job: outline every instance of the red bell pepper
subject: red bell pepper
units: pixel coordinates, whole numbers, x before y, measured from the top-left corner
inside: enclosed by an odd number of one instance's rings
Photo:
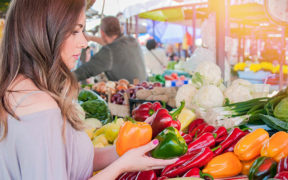
[[[274,179],[287,180],[288,180],[288,171],[283,171],[277,174],[276,175],[274,178]]]
[[[220,154],[234,143],[247,134],[248,133],[244,132],[238,128],[234,128],[233,131],[231,131],[226,139],[219,144],[220,146],[220,148],[215,151],[215,155],[219,155]]]
[[[221,126],[217,128],[212,132],[217,134],[217,138],[219,138],[223,136],[227,136],[228,134],[227,129],[223,126]]]
[[[172,169],[175,168],[180,165],[191,159],[193,157],[200,152],[201,152],[201,149],[200,149],[187,153],[184,155],[180,157],[179,158],[174,164],[169,165],[164,168],[161,174],[162,175],[166,173]]]
[[[188,131],[190,134],[198,125],[199,127],[199,125],[204,123],[204,120],[200,118],[198,119],[196,119],[190,123]]]
[[[198,137],[204,133],[209,132],[213,132],[215,129],[215,127],[211,125],[209,125],[207,124],[202,130],[202,132],[201,130],[198,134],[197,132],[198,136]]]
[[[188,145],[188,152],[195,151],[193,150],[201,149],[207,147],[214,147],[215,145],[215,135],[217,134],[213,134],[208,132],[203,134]]]
[[[150,170],[148,171],[140,171],[137,175],[135,180],[157,180],[157,176],[154,170]]]
[[[185,134],[181,137],[183,137],[186,143],[187,144],[191,143],[193,140],[192,136],[189,134]]]
[[[279,162],[277,168],[277,173],[279,173],[283,171],[288,171],[288,157],[284,157],[286,158],[282,158]]]
[[[201,124],[195,128],[193,129],[191,133],[189,133],[193,138],[196,137],[197,139],[198,136],[207,125],[207,123],[203,123]]]
[[[173,177],[180,176],[182,175],[190,169],[195,167],[199,168],[202,167],[208,163],[214,156],[213,150],[209,150],[211,149],[207,147],[202,149],[201,150],[201,151],[190,159],[176,168],[173,169],[165,173],[162,173],[162,176]]]
[[[185,103],[183,100],[181,103],[181,106],[177,109],[170,115],[167,109],[162,109],[164,108],[158,109],[158,110],[155,115],[151,125],[153,130],[153,135],[151,136],[155,137],[162,131],[166,128],[171,126],[177,129],[178,130],[180,130],[181,126],[181,124],[179,120],[177,120],[178,115],[180,114],[185,105]]]
[[[146,120],[146,119],[154,114],[158,109],[162,108],[161,104],[158,102],[153,103],[153,104],[149,102],[148,102],[141,104],[136,107],[132,112],[132,117],[137,121],[142,121],[142,122]]]

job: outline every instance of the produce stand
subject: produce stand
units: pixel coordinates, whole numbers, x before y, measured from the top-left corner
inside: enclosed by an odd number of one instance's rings
[[[126,140],[132,143],[125,144],[131,148],[139,146],[139,136],[134,136],[132,129],[124,128],[129,125],[138,126],[142,121],[149,120],[145,128],[151,126],[152,130],[151,134],[142,135],[146,143],[155,138],[159,140],[159,145],[148,155],[160,159],[179,158],[175,163],[158,170],[138,172],[127,172],[120,175],[117,179],[136,179],[140,176],[169,178],[193,176],[208,179],[209,175],[217,179],[263,179],[283,177],[288,171],[288,115],[287,111],[288,99],[288,88],[280,91],[276,94],[268,94],[264,88],[258,92],[250,82],[240,79],[233,81],[231,85],[224,85],[221,68],[212,63],[202,62],[196,70],[189,81],[174,89],[163,86],[169,83],[173,84],[171,79],[178,71],[166,71],[164,75],[158,76],[150,79],[161,81],[161,85],[154,86],[153,82],[140,82],[128,85],[126,89],[117,89],[114,93],[108,92],[107,104],[112,115],[123,117],[106,124],[101,127],[95,128],[91,136],[92,143],[98,147],[116,144],[116,148],[122,146],[124,134],[133,133]],[[224,24],[223,18],[218,24],[218,51],[218,60],[223,60],[223,38],[226,32],[221,31],[219,26]],[[234,18],[240,10],[233,5],[237,12],[230,10],[226,17]],[[168,7],[149,11],[148,15],[152,15],[159,10],[164,11],[172,9]],[[164,101],[168,102],[168,98],[175,101],[175,105],[170,107],[165,105]],[[126,152],[122,149],[116,152],[120,155]],[[242,24],[233,18],[230,22]],[[161,96],[161,100],[156,100],[154,96]],[[165,93],[175,91],[173,95]],[[240,7],[250,6],[246,4]],[[255,23],[252,19],[249,23]],[[258,73],[254,73],[254,79]],[[237,33],[231,32],[232,36]],[[220,8],[215,11],[219,13]],[[114,132],[113,136],[108,134]],[[144,14],[137,14],[143,17]],[[165,153],[161,152],[165,148]]]
[[[136,86],[131,86],[131,88],[136,88],[142,87],[136,91],[136,98],[131,98],[132,91],[128,88],[124,94],[124,100],[123,104],[116,104],[111,101],[112,93],[108,95],[108,106],[112,115],[125,117],[115,120],[100,127],[94,129],[90,136],[95,147],[101,148],[116,143],[116,147],[122,142],[115,139],[119,138],[122,139],[122,133],[129,133],[128,129],[120,132],[132,119],[136,120],[136,125],[140,119],[144,120],[148,117],[153,118],[150,124],[152,128],[152,138],[159,138],[160,144],[163,139],[168,138],[167,133],[172,135],[183,143],[177,147],[183,150],[173,151],[170,147],[165,157],[159,152],[150,152],[151,156],[156,158],[176,157],[180,157],[176,163],[163,169],[156,171],[149,171],[144,173],[159,177],[181,177],[195,173],[200,172],[212,175],[216,179],[235,179],[240,180],[249,179],[248,176],[258,177],[261,170],[250,170],[261,167],[265,176],[274,177],[276,173],[269,170],[272,168],[267,161],[271,161],[271,165],[281,164],[278,158],[284,159],[288,154],[288,135],[287,114],[285,109],[286,99],[288,96],[288,88],[271,97],[266,97],[267,93],[263,93],[264,97],[254,96],[252,92],[250,99],[243,100],[247,94],[240,94],[245,91],[250,92],[253,85],[247,81],[243,80],[236,80],[224,90],[220,90],[221,84],[210,77],[215,78],[216,74],[212,75],[214,70],[220,67],[214,65],[206,69],[196,68],[200,71],[195,73],[190,83],[174,89],[177,93],[172,96],[175,98],[177,108],[164,107],[165,102],[153,107],[151,105],[158,101],[143,99],[137,99],[137,92],[143,91],[151,95],[161,94],[173,89],[157,86],[153,87],[153,83],[145,82],[138,82]],[[280,154],[277,157],[271,154],[265,148],[271,148],[268,142],[279,149],[276,152]],[[156,124],[162,122],[161,118],[167,118],[173,126],[166,124],[162,129]],[[144,172],[127,172],[120,176],[137,176]],[[257,164],[251,164],[244,172],[244,164],[248,162],[257,159]],[[129,146],[133,147],[137,147],[137,139],[134,139]],[[223,97],[219,106],[218,104],[221,93]],[[214,170],[222,168],[226,170],[217,172]],[[197,159],[203,156],[207,157],[201,160]],[[205,175],[201,175],[202,178],[209,178]],[[276,177],[281,175],[280,171]],[[112,83],[107,82],[107,86]],[[145,95],[141,93],[141,98]],[[194,151],[197,155],[192,155]],[[109,134],[113,131],[113,135]],[[252,156],[249,152],[253,152]],[[230,100],[225,100],[224,97]],[[200,67],[204,65],[199,64]]]

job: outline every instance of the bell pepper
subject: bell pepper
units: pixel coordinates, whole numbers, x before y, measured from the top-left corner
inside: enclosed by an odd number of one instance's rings
[[[215,129],[215,127],[211,125],[206,125],[202,130],[202,132],[201,130],[198,134],[197,132],[198,136],[200,136],[204,133],[209,132],[213,132]]]
[[[201,150],[201,151],[194,156],[193,157],[182,164],[164,173],[162,172],[161,176],[174,177],[183,175],[186,172],[190,169],[196,167],[198,167],[199,168],[204,166],[205,165],[213,158],[214,154],[212,150],[209,150],[211,149],[207,147],[202,149]]]
[[[167,109],[162,109],[164,108],[159,109],[155,114],[155,116],[153,120],[152,121],[152,126],[151,124],[153,131],[153,137],[157,136],[158,134],[166,128],[169,127],[173,127],[177,129],[178,130],[180,130],[181,125],[180,121],[176,119],[181,112],[185,105],[185,103],[183,100],[181,103],[181,106],[177,109],[170,115]]]
[[[249,175],[249,171],[252,166],[252,165],[254,162],[258,157],[249,161],[244,161],[240,162],[242,163],[242,169],[241,174],[245,175]]]
[[[119,156],[123,155],[124,153],[133,148],[135,148],[146,144],[151,141],[152,137],[152,130],[151,126],[147,123],[143,122],[135,122],[127,121],[120,129],[117,141],[116,142],[116,150]]]
[[[184,138],[184,139],[186,143],[187,144],[191,143],[193,140],[193,139],[190,134],[185,134],[181,136]]]
[[[199,118],[197,119],[194,120],[194,122],[193,120],[189,126],[188,131],[190,133],[199,125],[204,123],[205,121],[203,119]]]
[[[288,171],[283,171],[277,174],[276,175],[274,178],[274,179],[287,180],[288,180]]]
[[[238,128],[234,128],[229,134],[227,138],[219,144],[220,146],[220,148],[215,151],[215,155],[219,155],[220,154],[228,148],[231,147],[229,146],[236,142],[241,138],[247,134]]]
[[[187,161],[191,159],[197,154],[202,151],[201,150],[201,149],[197,150],[194,151],[190,152],[189,152],[180,157],[179,158],[175,163],[167,166],[163,169],[161,175],[162,173],[162,175],[175,168],[179,166]]]
[[[264,145],[261,150],[261,156],[271,157],[278,162],[283,158],[287,156],[288,154],[288,133],[284,132],[285,131],[280,131],[271,136],[271,137],[267,143],[265,144]]]
[[[259,128],[240,139],[234,148],[234,152],[238,157],[239,159],[243,161],[247,161],[251,160],[259,155],[260,155],[261,149],[264,144],[265,144],[267,140],[268,142],[269,136],[268,132],[261,128]]]
[[[284,171],[288,171],[288,156],[286,157],[281,159],[279,163],[278,164],[277,169],[277,173]]]
[[[140,171],[137,175],[135,180],[157,180],[157,176],[154,170],[150,170],[148,171]]]
[[[201,149],[207,147],[214,147],[215,145],[215,138],[216,134],[213,134],[208,132],[203,134],[188,145],[188,152],[195,151],[193,150]]]
[[[203,123],[201,124],[195,128],[193,129],[191,133],[189,133],[193,138],[197,138],[199,135],[201,131],[202,133],[202,131],[207,125],[207,123]]]
[[[155,137],[159,140],[159,143],[157,147],[151,151],[151,156],[155,158],[164,159],[168,159],[178,157],[186,153],[187,151],[187,145],[183,137],[182,137],[177,129],[173,127],[169,127],[165,129]]]
[[[265,180],[269,178],[273,178],[276,174],[277,170],[277,163],[273,158],[269,157],[260,157],[256,159],[252,165],[252,166],[249,171],[249,180]]]
[[[228,152],[223,154],[222,154],[215,157],[210,161],[208,163],[202,171],[211,175],[215,178],[222,178],[229,177],[237,175],[241,172],[242,168],[242,165],[240,161],[236,155],[232,152]]]
[[[154,114],[158,109],[162,108],[161,104],[158,102],[153,103],[153,104],[149,102],[148,102],[141,104],[136,107],[132,112],[132,117],[137,121],[142,121],[142,122],[146,120],[146,119]]]
[[[187,131],[187,128],[195,118],[196,117],[195,113],[191,110],[184,107],[180,114],[179,113],[178,120],[179,120],[181,124],[181,129],[179,130],[183,131]]]

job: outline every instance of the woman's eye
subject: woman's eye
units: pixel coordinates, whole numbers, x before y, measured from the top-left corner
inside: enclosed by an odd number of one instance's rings
[[[72,34],[76,34],[80,32],[78,31],[73,31]]]

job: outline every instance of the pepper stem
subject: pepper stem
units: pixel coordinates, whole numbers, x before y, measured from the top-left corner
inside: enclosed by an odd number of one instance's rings
[[[209,174],[206,173],[202,173],[200,170],[199,172],[200,178],[205,178],[207,176],[212,180],[214,180],[213,176]]]
[[[212,133],[215,140],[217,138],[217,134],[216,133]]]
[[[164,102],[162,102],[163,106],[163,108],[167,109],[166,108],[166,103]]]
[[[154,114],[156,112],[152,109],[150,109],[148,113],[149,113],[150,116]]]
[[[173,120],[176,120],[179,115],[185,106],[185,101],[181,101],[181,106],[175,110],[172,114],[169,115],[171,115]]]
[[[222,147],[221,145],[218,146],[210,150],[213,152]]]

